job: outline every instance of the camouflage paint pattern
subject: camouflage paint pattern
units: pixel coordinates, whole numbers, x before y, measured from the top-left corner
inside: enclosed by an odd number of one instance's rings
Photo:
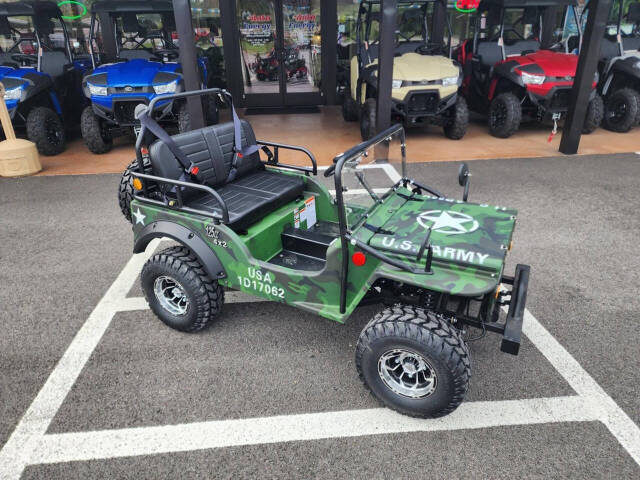
[[[370,255],[362,267],[349,262],[346,312],[340,313],[339,308],[342,253],[340,240],[336,238],[328,247],[324,269],[316,271],[302,271],[268,263],[269,257],[281,246],[280,235],[284,225],[293,224],[293,212],[302,202],[293,202],[271,213],[249,229],[246,235],[240,235],[224,225],[216,225],[211,218],[176,211],[166,207],[159,207],[134,200],[131,205],[134,220],[133,229],[136,241],[145,225],[162,220],[182,225],[206,242],[224,266],[226,278],[220,280],[221,284],[262,298],[287,304],[339,322],[345,321],[378,278],[387,278],[437,291],[460,295],[477,296],[495,291],[504,265],[504,260],[515,224],[515,210],[411,194],[407,189],[399,188],[373,209],[365,222],[370,226],[380,227],[384,230],[376,233],[362,225],[356,227],[352,233],[356,238],[412,266],[417,266],[415,255],[427,231],[425,225],[433,228],[431,239],[434,249],[433,274],[412,274],[383,263]],[[310,178],[306,178],[305,198],[315,194],[318,221],[336,222],[336,207],[326,189]],[[261,235],[273,245],[267,249],[259,239]],[[349,256],[357,249],[349,243]]]

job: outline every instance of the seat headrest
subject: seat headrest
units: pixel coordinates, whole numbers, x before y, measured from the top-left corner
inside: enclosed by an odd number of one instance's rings
[[[9,22],[8,17],[0,17],[0,35],[5,36],[3,37],[10,38],[11,36],[11,27]]]
[[[122,14],[122,21],[123,31],[130,34],[133,33],[143,33],[145,29],[138,21],[136,14],[132,12],[127,12]]]

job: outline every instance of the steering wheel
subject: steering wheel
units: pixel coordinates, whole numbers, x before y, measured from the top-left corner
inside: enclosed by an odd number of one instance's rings
[[[33,54],[29,54],[17,53],[15,54],[11,54],[11,58],[17,62],[28,65],[37,64],[37,56]]]
[[[157,50],[154,50],[153,53],[154,57],[157,57],[163,59],[166,57],[169,60],[173,60],[178,58],[179,56],[179,52],[175,50],[165,49],[161,49]]]
[[[433,55],[441,53],[442,49],[442,45],[438,43],[424,43],[416,48],[415,52],[424,55]]]

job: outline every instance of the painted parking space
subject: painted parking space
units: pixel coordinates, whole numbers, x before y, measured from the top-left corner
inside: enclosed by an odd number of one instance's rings
[[[182,422],[178,419],[170,425],[123,426],[66,432],[58,428],[51,429],[52,423],[83,371],[111,328],[118,328],[117,322],[134,323],[137,314],[149,316],[144,300],[130,293],[144,259],[149,253],[133,257],[97,306],[75,338],[0,453],[1,478],[14,478],[30,465],[66,462],[79,462],[156,454],[198,451],[204,449],[214,451],[242,446],[257,446],[290,442],[313,442],[378,435],[382,438],[412,433],[436,434],[474,429],[530,428],[544,432],[552,425],[584,423],[603,426],[610,441],[620,446],[633,462],[638,463],[638,427],[571,355],[530,312],[525,319],[525,333],[530,344],[553,368],[569,387],[569,392],[558,383],[558,391],[536,398],[497,400],[470,400],[451,416],[433,421],[416,421],[373,406],[326,411]],[[230,307],[245,305],[246,298],[230,296]],[[544,324],[554,324],[555,318],[546,315],[540,318]],[[100,411],[100,405],[88,405],[88,410]],[[164,330],[168,342],[171,335]]]

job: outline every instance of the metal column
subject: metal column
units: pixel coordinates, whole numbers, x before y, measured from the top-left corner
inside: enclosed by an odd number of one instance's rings
[[[190,0],[172,0],[179,42],[179,52],[181,65],[186,91],[199,90],[201,87],[201,78],[199,70],[197,53],[195,45],[194,30],[192,20]],[[191,129],[203,128],[205,124],[201,97],[187,97],[187,108],[189,113]]]
[[[570,96],[569,110],[563,131],[559,151],[565,154],[577,154],[590,96],[599,58],[601,42],[605,32],[606,24],[612,0],[590,0],[588,17],[581,48],[577,70]]]
[[[397,0],[381,0],[381,10],[380,39],[378,63],[378,79],[377,94],[376,117],[376,131],[381,132],[390,126],[392,101],[391,97],[392,89],[394,52],[397,6]]]

